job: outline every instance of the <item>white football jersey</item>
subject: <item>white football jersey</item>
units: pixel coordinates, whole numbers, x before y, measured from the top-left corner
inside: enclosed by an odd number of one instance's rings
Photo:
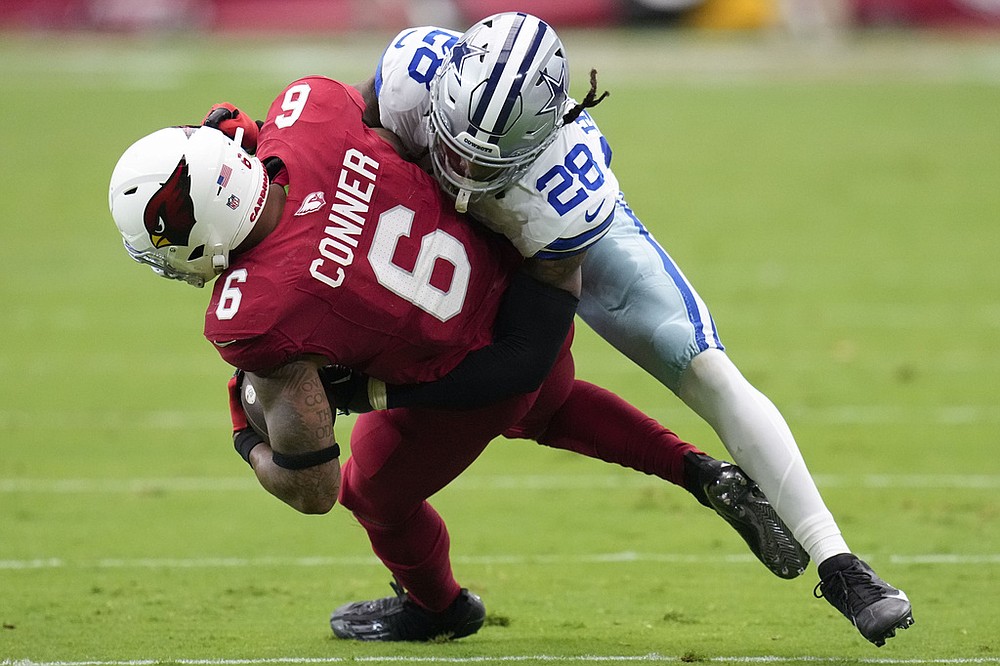
[[[555,259],[571,256],[587,249],[607,232],[613,220],[619,185],[610,168],[611,156],[610,146],[589,114],[584,111],[576,121],[560,129],[556,139],[519,179],[499,195],[484,196],[470,204],[470,213],[488,227],[506,236],[525,257]],[[405,148],[414,156],[426,155],[429,145],[430,82],[462,33],[435,27],[405,29],[391,41],[377,65],[375,85],[382,125],[399,136]],[[570,100],[569,108],[577,102]]]

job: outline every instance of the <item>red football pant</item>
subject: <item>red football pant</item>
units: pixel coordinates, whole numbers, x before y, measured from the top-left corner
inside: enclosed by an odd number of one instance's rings
[[[433,611],[445,610],[461,591],[452,571],[449,556],[449,535],[443,519],[426,500],[462,473],[481,453],[498,432],[510,437],[533,439],[549,447],[564,449],[641,471],[683,486],[684,454],[699,450],[609,391],[574,378],[574,363],[567,344],[541,389],[534,394],[517,397],[487,408],[469,411],[399,409],[360,415],[352,433],[352,454],[342,468],[341,504],[353,512],[367,532],[374,551],[415,602]]]
[[[576,380],[568,396],[554,413],[550,415],[543,429],[525,432],[526,437],[549,447],[573,451],[589,457],[616,464],[659,477],[684,488],[684,455],[689,452],[702,453],[697,447],[679,438],[676,434],[611,392],[582,380]]]
[[[445,610],[459,594],[460,588],[453,575],[449,557],[449,536],[443,520],[426,500],[462,473],[482,452],[489,442],[525,416],[537,398],[544,394],[547,402],[568,395],[573,381],[573,362],[569,351],[570,335],[553,369],[538,392],[515,397],[487,408],[465,411],[414,409],[394,409],[360,415],[352,431],[351,455],[341,469],[340,504],[353,512],[368,534],[373,550],[415,602],[433,611]]]

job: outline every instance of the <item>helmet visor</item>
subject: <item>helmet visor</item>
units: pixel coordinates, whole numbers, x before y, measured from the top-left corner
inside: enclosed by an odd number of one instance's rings
[[[469,189],[488,190],[508,181],[502,180],[505,174],[511,172],[510,168],[480,164],[460,154],[444,142],[436,141],[434,145],[435,154],[433,159],[440,165],[441,169],[457,180],[465,182],[470,185]]]

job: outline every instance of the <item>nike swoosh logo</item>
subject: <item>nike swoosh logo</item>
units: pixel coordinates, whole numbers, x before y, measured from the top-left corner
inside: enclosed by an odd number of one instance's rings
[[[596,210],[592,213],[589,211],[585,212],[585,220],[589,223],[595,220],[602,209],[604,204],[603,200]]]
[[[214,342],[212,343],[218,347],[225,347],[230,345],[236,342],[237,340],[233,339],[235,340],[225,341],[212,341]]]

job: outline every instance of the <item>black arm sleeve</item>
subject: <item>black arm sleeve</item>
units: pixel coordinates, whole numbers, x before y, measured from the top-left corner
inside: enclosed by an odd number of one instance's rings
[[[540,282],[522,272],[517,272],[501,301],[494,328],[493,343],[470,353],[453,370],[440,379],[430,383],[387,386],[387,407],[419,407],[453,409],[475,409],[520,394],[537,390],[551,369],[570,329],[579,299],[566,291]]]

